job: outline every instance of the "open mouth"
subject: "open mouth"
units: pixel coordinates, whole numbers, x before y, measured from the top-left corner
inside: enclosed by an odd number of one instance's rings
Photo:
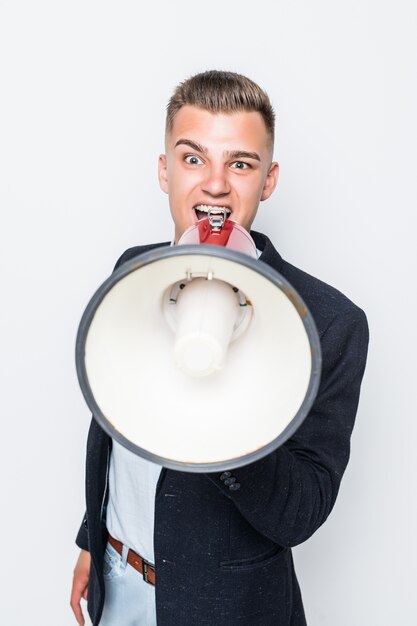
[[[201,205],[196,205],[193,209],[198,220],[203,219],[209,217],[209,211],[211,215],[224,215],[226,220],[230,216],[232,211],[228,207],[222,206],[218,206],[199,204]]]

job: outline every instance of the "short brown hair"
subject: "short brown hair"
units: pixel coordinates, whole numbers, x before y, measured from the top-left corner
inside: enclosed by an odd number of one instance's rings
[[[167,105],[166,132],[170,131],[173,126],[174,117],[182,106],[187,105],[195,106],[216,113],[220,112],[229,113],[240,111],[259,112],[263,119],[273,146],[274,141],[275,114],[267,93],[254,82],[245,76],[231,72],[215,70],[209,70],[195,75],[185,80],[176,87]]]

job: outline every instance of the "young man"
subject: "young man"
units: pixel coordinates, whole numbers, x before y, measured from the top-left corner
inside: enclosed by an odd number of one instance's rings
[[[302,626],[306,624],[299,588],[293,566],[291,548],[309,538],[326,519],[334,504],[349,455],[349,446],[366,358],[368,335],[365,314],[341,293],[284,261],[265,235],[251,231],[262,261],[271,265],[293,284],[311,310],[320,336],[323,361],[320,388],[312,410],[293,437],[267,457],[231,472],[196,474],[165,469],[140,458],[111,441],[93,418],[87,446],[86,514],[76,540],[82,552],[75,568],[71,604],[79,625],[84,623],[79,601],[88,596],[89,610],[94,626],[154,625],[219,626]],[[233,219],[249,231],[261,201],[270,197],[278,181],[278,164],[273,161],[274,114],[267,95],[249,79],[233,73],[212,71],[197,75],[178,86],[168,105],[166,132],[166,153],[159,158],[159,179],[162,190],[167,193],[175,229],[175,244],[186,229],[205,214],[209,207],[224,207]],[[134,247],[123,254],[117,265],[155,246]]]

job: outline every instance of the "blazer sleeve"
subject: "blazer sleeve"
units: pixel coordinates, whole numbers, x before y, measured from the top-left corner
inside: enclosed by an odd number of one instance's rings
[[[368,341],[368,327],[365,315],[361,309],[356,307],[336,315],[321,337],[322,355],[322,373],[319,391],[311,411],[293,437],[279,448],[260,460],[232,471],[235,482],[233,487],[223,474],[207,474],[208,478],[234,503],[240,512],[256,530],[281,546],[292,547],[306,540],[322,525],[333,508],[350,452],[350,440],[358,404],[360,388],[366,361]]]
[[[79,548],[84,550],[89,551],[88,534],[87,512],[85,513],[80,527],[76,539],[76,544]]]

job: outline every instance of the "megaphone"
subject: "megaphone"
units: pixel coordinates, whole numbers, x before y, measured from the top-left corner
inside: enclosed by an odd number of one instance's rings
[[[320,381],[321,355],[319,337],[312,317],[301,297],[283,276],[257,257],[255,244],[247,231],[226,216],[215,212],[188,228],[176,246],[153,249],[124,263],[99,287],[86,308],[79,326],[76,345],[76,363],[79,382],[87,404],[101,427],[120,444],[144,458],[169,468],[183,471],[206,472],[231,469],[258,460],[284,443],[299,427],[311,408]]]

